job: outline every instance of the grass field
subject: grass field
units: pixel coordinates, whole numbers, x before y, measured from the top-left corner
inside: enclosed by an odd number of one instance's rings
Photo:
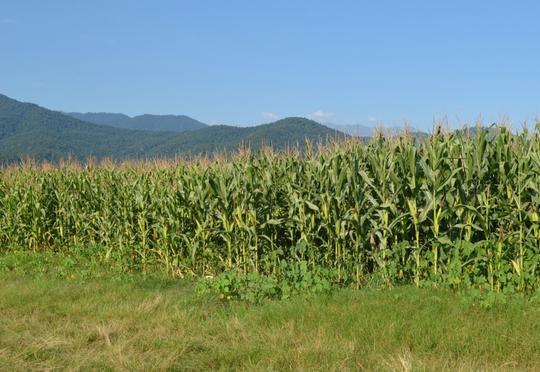
[[[408,286],[382,290],[369,289],[355,290],[342,289],[329,295],[298,296],[286,301],[267,301],[258,306],[239,302],[222,302],[210,296],[196,294],[192,280],[172,279],[158,273],[136,274],[124,273],[73,257],[49,253],[5,253],[0,258],[0,370],[322,370],[532,370],[537,370],[540,365],[540,302],[534,298],[512,295],[487,297],[476,292],[456,292],[432,289],[419,289]]]

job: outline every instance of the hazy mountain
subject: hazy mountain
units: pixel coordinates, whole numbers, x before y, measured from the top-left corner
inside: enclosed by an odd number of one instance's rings
[[[86,122],[103,125],[107,125],[119,128],[139,130],[160,131],[181,132],[200,129],[208,126],[188,116],[182,115],[154,115],[148,114],[131,117],[123,114],[107,113],[79,113],[71,112],[65,114]]]
[[[328,123],[324,123],[324,125],[350,135],[358,137],[370,137],[374,135],[380,130],[384,135],[397,135],[403,133],[403,127],[382,127],[370,126],[358,124],[344,124],[344,125]],[[418,130],[412,129],[410,130],[415,132]]]
[[[217,151],[235,151],[243,144],[255,149],[263,144],[270,145],[277,149],[304,143],[306,139],[316,142],[322,142],[337,136],[344,137],[344,134],[328,128],[316,122],[303,118],[286,118],[273,123],[245,128],[226,126],[208,126],[201,129],[177,133],[144,131],[115,128],[110,126],[88,123],[56,111],[52,111],[31,103],[22,103],[0,94],[0,163],[6,163],[28,158],[39,160],[56,161],[70,157],[79,160],[84,160],[90,157],[99,158],[109,157],[115,159],[169,157],[202,154],[211,154]]]
[[[373,128],[368,126],[357,124],[359,125],[342,125],[330,123],[325,123],[325,125],[329,127],[340,131],[353,136],[362,137],[367,137],[372,136]]]

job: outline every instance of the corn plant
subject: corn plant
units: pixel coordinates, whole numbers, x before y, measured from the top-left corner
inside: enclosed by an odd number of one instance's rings
[[[419,140],[405,134],[397,139],[378,136],[369,143],[354,140],[317,148],[311,144],[304,146],[306,152],[294,151],[280,154],[264,149],[257,153],[242,151],[236,158],[196,159],[190,162],[144,162],[120,164],[65,164],[54,167],[26,164],[2,169],[0,175],[0,249],[15,247],[36,251],[51,249],[62,251],[74,246],[100,245],[103,260],[120,260],[130,267],[146,270],[149,265],[160,265],[173,275],[213,275],[237,269],[242,275],[255,274],[279,277],[288,264],[324,268],[335,271],[337,283],[359,287],[374,279],[387,286],[408,282],[420,286],[476,287],[496,291],[511,290],[528,291],[540,287],[540,130],[512,134],[508,129],[492,127],[446,133],[438,128],[427,138]]]

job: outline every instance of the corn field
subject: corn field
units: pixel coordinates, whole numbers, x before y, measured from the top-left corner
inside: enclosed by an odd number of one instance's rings
[[[540,227],[538,207],[540,203],[540,130],[513,135],[505,127],[490,131],[437,132],[421,143],[405,136],[392,139],[378,137],[368,144],[349,142],[313,151],[309,145],[305,153],[274,154],[269,151],[239,155],[231,161],[214,161],[207,164],[185,163],[94,166],[61,166],[49,168],[27,165],[3,168],[0,178],[0,249],[63,250],[73,246],[99,246],[104,259],[121,258],[144,267],[157,264],[176,274],[214,275],[228,268],[235,268],[245,273],[275,274],[282,261],[298,261],[335,270],[339,282],[351,286],[361,286],[375,276],[388,286],[411,283],[420,286],[476,287],[495,291],[510,290],[528,291],[540,287]]]

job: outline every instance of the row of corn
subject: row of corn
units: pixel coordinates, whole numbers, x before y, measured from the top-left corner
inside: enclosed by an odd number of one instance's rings
[[[506,289],[529,290],[540,287],[540,228],[538,210],[540,203],[540,132],[515,134],[504,128],[447,133],[437,132],[423,141],[406,136],[390,139],[379,136],[369,144],[350,142],[313,150],[309,146],[304,154],[274,154],[267,150],[254,155],[244,154],[232,160],[206,163],[135,164],[124,166],[43,167],[27,165],[2,169],[0,176],[0,248],[15,247],[32,250],[63,250],[75,246],[99,246],[104,259],[114,258],[144,266],[158,264],[175,273],[213,275],[232,266],[245,273],[275,274],[282,261],[300,261],[333,269],[340,283],[359,286],[375,278],[388,285],[411,283],[421,286],[479,287],[498,291]]]

